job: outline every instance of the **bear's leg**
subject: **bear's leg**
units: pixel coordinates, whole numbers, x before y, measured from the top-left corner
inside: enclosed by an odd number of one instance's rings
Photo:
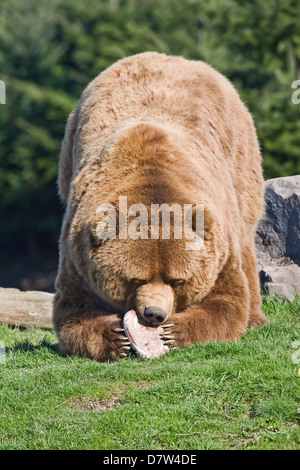
[[[122,323],[120,315],[106,312],[95,312],[91,311],[85,312],[81,309],[79,311],[67,305],[61,298],[61,294],[56,294],[54,302],[54,312],[53,319],[55,330],[58,336],[61,353],[65,355],[75,355],[90,358],[100,362],[109,361],[115,361],[127,356],[130,350],[130,345],[122,327]]]
[[[248,326],[251,327],[262,326],[268,321],[261,309],[262,301],[260,293],[260,286],[258,272],[257,261],[256,259],[254,243],[250,243],[252,244],[244,248],[242,254],[242,267],[247,277],[250,291],[250,309]]]
[[[211,293],[198,304],[191,305],[181,312],[176,313],[171,316],[164,326],[164,333],[163,338],[168,345],[172,347],[181,347],[200,342],[206,342],[215,340],[220,341],[233,341],[239,339],[245,333],[249,319],[250,301],[249,289],[247,279],[241,267],[241,261],[230,260],[225,266],[219,276]]]

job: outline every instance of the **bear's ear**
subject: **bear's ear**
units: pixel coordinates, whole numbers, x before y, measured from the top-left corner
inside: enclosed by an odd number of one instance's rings
[[[78,111],[76,107],[69,115],[67,123],[64,137],[62,143],[59,163],[58,182],[57,180],[59,194],[64,204],[66,204],[68,198],[71,182],[73,171],[73,151],[74,135],[76,131],[77,127],[78,119]]]

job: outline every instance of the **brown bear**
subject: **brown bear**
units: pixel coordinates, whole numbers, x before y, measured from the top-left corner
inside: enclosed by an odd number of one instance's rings
[[[164,340],[170,347],[182,347],[200,342],[239,340],[249,326],[263,325],[267,320],[262,311],[256,259],[254,249],[254,234],[263,210],[263,182],[260,151],[252,118],[230,82],[206,63],[152,52],[145,52],[119,61],[100,74],[85,90],[78,105],[69,117],[61,150],[58,185],[60,195],[66,207],[60,242],[60,260],[55,295],[53,320],[63,354],[84,356],[100,361],[111,361],[127,356],[130,349],[122,328],[122,316],[132,308],[147,322],[164,327]],[[187,249],[187,237],[174,237],[175,223],[170,211],[170,237],[163,237],[161,228],[147,234],[145,224],[135,237],[128,236],[127,229],[137,204],[149,209],[163,205],[188,205],[193,208],[192,221],[195,229],[195,205],[201,204],[204,208],[203,242],[200,249]],[[99,223],[104,220],[104,213],[98,210],[99,206],[115,209],[117,230],[113,235],[99,236]],[[120,212],[119,201],[127,202],[128,218],[124,223],[124,211]],[[201,235],[195,230],[195,239]]]

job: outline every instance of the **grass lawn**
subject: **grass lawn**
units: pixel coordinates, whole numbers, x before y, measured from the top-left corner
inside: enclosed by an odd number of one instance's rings
[[[57,341],[54,333],[36,329],[21,330],[0,325],[0,340],[7,350],[0,357],[0,449],[123,449],[185,450],[208,449],[300,449],[299,420],[300,416],[299,389],[300,378],[297,373],[300,362],[295,343],[300,337],[300,298],[291,303],[266,297],[264,301],[264,310],[269,319],[269,324],[259,329],[249,330],[241,341],[229,344],[212,343],[172,351],[159,359],[145,360],[133,356],[112,364],[103,364],[80,358],[63,358],[58,354]]]

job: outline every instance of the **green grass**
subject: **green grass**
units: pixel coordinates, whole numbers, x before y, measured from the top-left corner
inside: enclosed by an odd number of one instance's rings
[[[179,450],[216,449],[299,449],[299,387],[298,366],[293,359],[295,341],[300,339],[299,319],[300,299],[290,303],[266,297],[264,301],[264,308],[270,323],[262,328],[249,330],[241,341],[230,344],[211,343],[172,351],[159,359],[145,360],[132,356],[116,363],[103,364],[81,358],[63,358],[58,354],[57,343],[54,333],[36,329],[21,330],[0,325],[0,339],[6,348],[5,362],[0,365],[0,449],[132,449]]]

